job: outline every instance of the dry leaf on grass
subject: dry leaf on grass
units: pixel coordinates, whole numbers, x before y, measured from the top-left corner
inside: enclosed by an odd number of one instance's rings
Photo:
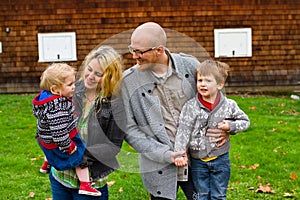
[[[255,169],[260,166],[258,165],[260,164],[255,163],[254,165],[250,165],[249,168],[250,169]]]
[[[110,186],[114,185],[115,181],[110,181],[106,183],[108,184],[106,185]]]
[[[258,193],[277,193],[275,191],[270,188],[270,184],[262,185],[260,182],[259,187],[256,191]]]
[[[35,194],[34,192],[30,192],[30,195],[29,193],[28,198],[33,198]]]
[[[296,174],[292,172],[291,171],[290,177],[291,179],[296,180],[298,178]]]
[[[248,190],[254,190],[254,187],[249,187]]]
[[[283,197],[288,198],[293,198],[293,194],[288,193],[284,193]]]

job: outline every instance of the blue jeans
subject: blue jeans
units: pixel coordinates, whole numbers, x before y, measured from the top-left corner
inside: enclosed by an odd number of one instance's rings
[[[230,176],[230,166],[229,153],[225,153],[214,160],[208,162],[204,162],[199,159],[191,159],[191,169],[192,177],[197,194],[195,200],[226,200],[226,193]]]
[[[50,173],[49,177],[51,185],[52,195],[52,199],[55,200],[108,200],[108,186],[106,185],[101,188],[96,188],[103,194],[100,196],[94,196],[84,195],[78,194],[78,189],[74,189],[66,187],[54,179],[51,173]]]
[[[80,165],[82,161],[86,146],[85,144],[78,134],[76,136],[72,138],[72,141],[76,144],[77,148],[77,150],[71,156],[70,154],[61,152],[58,148],[52,149],[48,149],[44,147],[40,144],[39,139],[37,139],[38,143],[43,151],[50,165],[54,167],[58,170],[66,170],[74,168]]]

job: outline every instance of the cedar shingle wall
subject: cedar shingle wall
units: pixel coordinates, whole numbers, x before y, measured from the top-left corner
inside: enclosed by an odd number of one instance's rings
[[[146,21],[154,21],[159,23],[165,28],[174,31],[168,31],[169,38],[168,45],[172,51],[180,51],[193,54],[201,60],[209,56],[214,57],[214,28],[252,28],[252,58],[218,58],[231,66],[231,70],[227,85],[235,89],[241,87],[250,90],[255,87],[266,86],[274,89],[281,87],[299,89],[300,64],[300,4],[298,0],[250,0],[246,1],[238,0],[208,0],[204,1],[186,0],[166,0],[162,1],[152,0],[63,0],[11,0],[0,2],[0,40],[2,44],[2,52],[0,56],[0,93],[38,92],[39,77],[41,73],[49,63],[38,63],[38,52],[37,33],[60,32],[76,32],[77,54],[77,62],[68,63],[79,68],[82,61],[87,53],[97,45],[103,43],[113,45],[125,58],[126,67],[129,67],[135,61],[130,60],[130,56],[127,51],[131,29]],[[10,33],[5,32],[6,27],[10,27]]]

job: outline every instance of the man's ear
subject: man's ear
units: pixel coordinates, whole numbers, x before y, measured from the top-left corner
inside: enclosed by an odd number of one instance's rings
[[[55,95],[60,95],[60,88],[56,85],[52,85],[50,88],[51,93]]]
[[[156,50],[160,55],[164,53],[165,50],[163,46],[159,46]]]

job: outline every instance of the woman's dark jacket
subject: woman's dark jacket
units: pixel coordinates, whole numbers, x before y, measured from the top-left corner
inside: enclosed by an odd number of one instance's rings
[[[96,103],[92,110],[88,120],[88,138],[86,142],[87,144],[87,149],[85,157],[84,155],[83,163],[85,163],[89,166],[91,173],[92,178],[95,179],[101,178],[108,175],[119,167],[116,156],[120,151],[124,137],[124,133],[119,127],[115,119],[116,118],[120,119],[123,112],[121,109],[123,109],[123,104],[115,98],[111,98],[107,99],[102,99],[101,103]],[[83,106],[84,106],[83,101],[85,93],[84,81],[77,81],[76,84],[75,94],[73,96],[73,100],[75,105],[75,109],[77,113],[80,121],[82,116]],[[119,108],[117,112],[113,111],[115,107]],[[120,114],[120,116],[115,116],[114,112]],[[80,135],[80,129],[79,132]]]

